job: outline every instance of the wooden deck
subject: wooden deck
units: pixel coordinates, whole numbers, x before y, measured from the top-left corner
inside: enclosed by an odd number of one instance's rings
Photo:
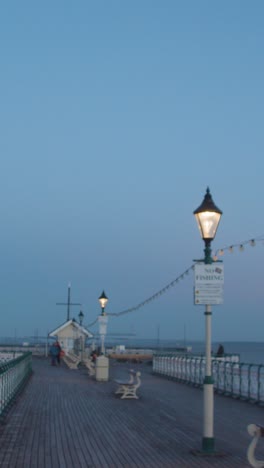
[[[113,394],[117,386],[112,380],[126,376],[127,364],[111,363],[109,382],[97,382],[88,376],[87,369],[70,370],[63,365],[59,368],[50,366],[50,362],[44,358],[33,358],[34,375],[9,413],[5,424],[0,427],[0,468],[42,468],[117,467],[175,468],[209,467],[238,468],[248,467],[246,456],[247,445],[251,439],[247,433],[248,423],[264,423],[264,409],[245,402],[237,401],[219,395],[215,395],[215,431],[216,449],[220,452],[218,457],[201,457],[193,455],[190,451],[201,448],[203,394],[201,390],[151,375],[151,368],[146,364],[132,365],[135,370],[139,369],[142,374],[142,385],[139,390],[140,400],[121,400]],[[258,457],[264,460],[264,441],[260,441]]]

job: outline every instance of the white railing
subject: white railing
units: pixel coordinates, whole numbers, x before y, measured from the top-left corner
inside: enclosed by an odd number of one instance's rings
[[[264,459],[263,461],[259,460],[256,459],[255,454],[255,450],[260,437],[264,437],[264,428],[255,424],[250,424],[247,429],[252,438],[252,440],[249,445],[247,451],[247,457],[250,464],[253,468],[264,468]]]
[[[7,362],[18,357],[22,356],[24,354],[21,352],[17,351],[1,352],[0,350],[0,366],[3,362]]]

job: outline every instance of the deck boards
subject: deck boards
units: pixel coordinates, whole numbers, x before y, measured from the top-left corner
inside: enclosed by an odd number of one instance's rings
[[[49,361],[44,358],[33,358],[34,374],[20,397],[9,413],[5,425],[0,426],[0,468],[87,468],[91,467],[128,468],[171,468],[214,467],[241,468],[249,466],[246,459],[246,450],[250,439],[246,429],[249,423],[264,423],[264,409],[245,402],[238,401],[215,394],[215,434],[216,448],[224,457],[197,457],[192,454],[190,450],[200,449],[202,436],[203,392],[199,389],[152,375],[150,367],[143,363],[134,365],[134,369],[142,371],[142,384],[139,390],[140,400],[120,400],[114,393],[116,386],[114,379],[127,377],[127,364],[119,363],[110,364],[110,382],[97,382],[88,375],[87,369],[71,370],[64,365],[59,368],[50,366]],[[258,457],[264,460],[264,440],[259,443]]]

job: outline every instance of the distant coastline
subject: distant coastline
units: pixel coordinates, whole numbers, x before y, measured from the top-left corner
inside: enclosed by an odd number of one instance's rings
[[[181,347],[187,347],[192,346],[192,354],[204,354],[205,348],[205,343],[202,341],[190,340],[186,341],[182,340],[160,339],[161,340],[153,339],[138,339],[134,337],[123,339],[122,337],[109,340],[106,336],[106,346],[111,347],[122,344],[125,345],[126,349],[136,348],[158,350],[168,350],[173,351],[173,349]],[[229,354],[239,354],[241,363],[250,363],[260,365],[264,365],[264,342],[234,341],[222,341],[221,343],[224,347],[225,352]],[[19,340],[15,341],[10,338],[0,338],[0,346],[4,346],[9,348],[13,348],[27,341],[27,339]],[[46,340],[42,340],[37,342],[31,340],[30,345],[43,347],[46,346]],[[212,342],[212,351],[216,352],[220,342]],[[25,351],[28,349],[25,345]]]

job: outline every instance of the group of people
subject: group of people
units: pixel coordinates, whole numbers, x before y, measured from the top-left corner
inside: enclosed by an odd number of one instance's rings
[[[60,345],[58,341],[55,341],[50,348],[51,364],[53,366],[60,365],[60,361],[62,350]]]
[[[59,341],[55,341],[51,346],[49,352],[49,354],[51,358],[51,365],[53,366],[60,365],[61,356],[64,355],[64,352],[61,347]],[[95,363],[98,353],[95,349],[91,354],[91,359],[93,363]]]

